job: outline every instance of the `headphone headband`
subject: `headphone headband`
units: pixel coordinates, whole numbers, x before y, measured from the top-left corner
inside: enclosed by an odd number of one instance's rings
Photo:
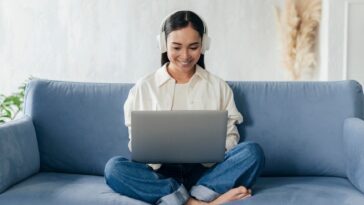
[[[167,18],[169,18],[176,13],[180,11],[176,11],[172,13],[171,13],[164,18],[160,26],[160,32],[165,32],[164,28],[167,20],[169,19]],[[197,17],[199,17],[203,24],[204,30],[204,34],[208,34],[207,27],[205,22],[202,17],[201,17],[195,13],[193,12]]]

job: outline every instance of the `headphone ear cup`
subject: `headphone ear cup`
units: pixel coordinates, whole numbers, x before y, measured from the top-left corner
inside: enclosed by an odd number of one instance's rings
[[[159,46],[161,53],[167,52],[166,40],[165,36],[165,32],[161,32],[160,35],[157,36],[157,40],[159,44]]]
[[[211,42],[211,41],[210,37],[206,34],[204,34],[202,40],[202,49],[201,53],[204,54],[205,52],[205,51],[209,50]]]
[[[159,49],[161,49],[160,40],[160,35],[157,35],[156,38],[157,44]]]

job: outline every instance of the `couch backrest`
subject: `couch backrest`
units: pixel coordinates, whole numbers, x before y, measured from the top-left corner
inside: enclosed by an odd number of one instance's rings
[[[356,81],[341,81],[339,82],[228,82],[233,90],[237,106],[244,117],[244,122],[238,126],[241,136],[241,140],[250,140],[258,142],[263,148],[266,156],[266,167],[263,175],[312,175],[345,176],[345,158],[342,143],[342,128],[344,119],[348,117],[363,117],[363,96],[361,87]],[[32,80],[27,87],[25,101],[25,113],[31,116],[36,130],[40,154],[41,170],[102,175],[105,164],[109,158],[116,155],[131,156],[127,147],[128,139],[128,133],[124,123],[123,105],[133,84],[84,83],[41,80]]]
[[[40,155],[41,171],[52,171],[87,174],[103,175],[104,167],[108,159],[117,155],[122,155],[129,158],[130,153],[127,147],[128,141],[128,131],[124,124],[124,117],[123,104],[126,99],[132,84],[83,83],[77,82],[69,82],[42,80],[33,80],[28,85],[26,89],[25,100],[25,114],[30,115],[32,117],[37,136]]]
[[[263,148],[266,156],[266,165],[263,175],[270,176],[310,175],[319,176],[338,176],[345,177],[345,156],[342,137],[344,120],[349,117],[356,117],[363,118],[363,93],[361,85],[355,81],[338,81],[334,82],[229,82],[233,90],[236,104],[238,108],[246,119],[238,128],[243,140],[250,140],[258,142]]]

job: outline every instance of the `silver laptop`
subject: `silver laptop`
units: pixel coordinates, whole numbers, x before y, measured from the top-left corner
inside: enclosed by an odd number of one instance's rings
[[[197,163],[220,162],[224,160],[226,133],[227,135],[227,111],[195,110],[184,111],[132,111],[131,116],[131,132],[132,137],[131,146],[132,150],[131,157],[133,161],[148,163]]]

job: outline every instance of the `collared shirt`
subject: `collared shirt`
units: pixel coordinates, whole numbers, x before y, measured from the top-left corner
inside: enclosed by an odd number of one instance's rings
[[[196,71],[188,83],[187,104],[187,110],[215,110],[228,111],[227,135],[225,147],[227,151],[236,146],[240,138],[236,125],[241,123],[243,121],[243,117],[237,109],[235,104],[232,90],[225,81],[214,75],[197,65],[196,66]],[[138,81],[130,91],[127,99],[124,105],[125,123],[129,130],[129,148],[131,151],[131,142],[132,138],[131,133],[131,111],[136,110],[172,110],[176,82],[174,78],[171,77],[167,71],[167,63],[153,73],[142,78]]]

